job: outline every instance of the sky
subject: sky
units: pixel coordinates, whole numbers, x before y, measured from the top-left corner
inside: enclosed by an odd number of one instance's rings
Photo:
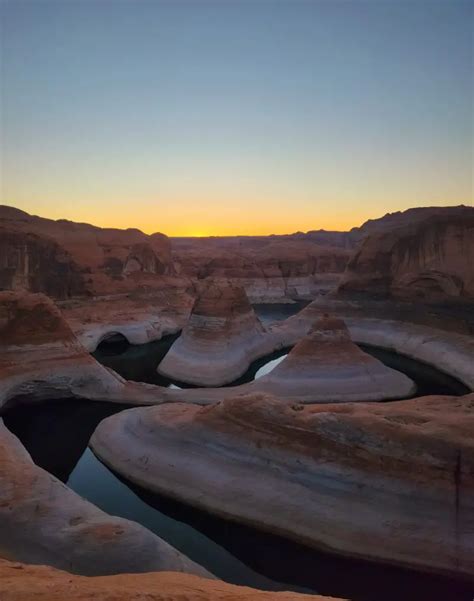
[[[69,219],[113,227],[137,227],[148,233],[158,230],[172,236],[288,233],[316,229],[347,229],[373,217],[414,206],[473,204],[473,1],[449,0],[0,0],[1,24],[0,84],[1,151],[0,160],[0,202],[46,217]]]

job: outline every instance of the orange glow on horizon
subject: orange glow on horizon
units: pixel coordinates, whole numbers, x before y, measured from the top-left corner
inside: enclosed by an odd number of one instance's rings
[[[348,211],[337,210],[337,203],[314,204],[314,207],[296,208],[292,211],[290,202],[273,207],[267,203],[250,203],[253,209],[249,209],[247,202],[240,207],[223,205],[220,211],[209,204],[205,210],[189,211],[189,215],[174,202],[170,202],[168,210],[164,210],[165,203],[149,204],[117,202],[114,210],[109,210],[109,203],[102,204],[98,203],[21,203],[3,202],[31,214],[50,219],[65,219],[76,222],[85,223],[104,228],[136,228],[147,234],[160,232],[170,237],[201,237],[285,235],[316,230],[348,231],[363,224],[367,220],[381,217],[388,212],[394,212],[416,206],[433,206],[472,205],[472,201],[461,200],[457,202],[415,202],[392,206],[391,203],[378,203],[374,206],[369,204],[362,209],[362,204],[346,203]],[[192,206],[204,206],[197,203]]]

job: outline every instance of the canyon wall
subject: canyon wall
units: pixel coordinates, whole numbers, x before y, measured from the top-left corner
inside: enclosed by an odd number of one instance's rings
[[[167,237],[158,233],[147,235],[136,229],[123,230],[110,228],[101,228],[90,225],[63,220],[56,221],[30,215],[12,207],[0,206],[0,289],[22,289],[34,292],[44,292],[58,299],[84,295],[98,295],[129,291],[141,286],[156,286],[158,276],[170,276],[174,274],[171,258],[171,247]]]
[[[351,251],[337,246],[325,246],[306,240],[299,240],[292,237],[279,237],[269,236],[265,240],[251,238],[219,239],[199,239],[176,246],[173,240],[173,254],[178,272],[197,279],[212,277],[227,278],[244,287],[251,302],[268,302],[285,300],[310,299],[335,287],[345,268]]]
[[[349,262],[345,273],[338,288],[338,294],[359,294],[383,297],[413,298],[430,302],[443,302],[449,300],[470,301],[474,300],[474,208],[464,207],[462,211],[445,209],[437,214],[394,228],[387,227],[376,229],[365,238]]]

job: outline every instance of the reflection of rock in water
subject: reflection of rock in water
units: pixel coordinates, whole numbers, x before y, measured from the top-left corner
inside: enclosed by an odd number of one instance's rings
[[[260,532],[244,525],[224,520],[161,495],[151,493],[133,484],[114,472],[117,477],[150,506],[174,519],[189,525],[224,548],[250,568],[269,579],[316,592],[320,594],[348,598],[354,601],[397,601],[418,601],[422,598],[438,601],[454,600],[471,601],[474,594],[474,586],[438,576],[418,573],[410,570],[340,557],[336,555],[316,551],[275,535]]]
[[[7,411],[3,416],[5,424],[10,431],[18,437],[30,454],[35,463],[64,482],[66,482],[84,451],[95,428],[102,419],[124,409],[129,406],[89,401],[79,401],[75,399],[65,399],[43,403],[39,405],[19,406]]]

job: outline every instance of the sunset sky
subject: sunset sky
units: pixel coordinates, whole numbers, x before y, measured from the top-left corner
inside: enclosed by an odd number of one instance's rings
[[[278,0],[161,1],[123,0],[1,1],[2,20],[1,73],[1,202],[42,216],[90,222],[101,226],[132,227],[174,235],[264,234],[316,229],[347,229],[373,217],[412,206],[473,204],[473,2],[452,0]]]

